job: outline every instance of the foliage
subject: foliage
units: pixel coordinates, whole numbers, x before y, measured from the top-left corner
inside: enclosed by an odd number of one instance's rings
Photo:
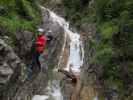
[[[19,29],[32,31],[35,32],[36,27],[41,21],[41,17],[40,10],[38,8],[36,2],[35,4],[35,0],[0,0],[0,28],[4,30],[1,30],[1,34],[7,35],[11,37],[14,44],[15,40],[16,37],[15,36],[16,33]]]
[[[102,52],[105,52],[106,49],[106,53],[100,54],[101,51],[95,47],[96,51],[95,56],[101,59],[98,59],[99,63],[98,64],[103,66],[103,78],[106,82],[106,80],[115,82],[115,80],[116,80],[122,84],[122,88],[132,83],[131,77],[133,74],[132,70],[128,71],[124,70],[125,68],[123,68],[123,64],[125,63],[128,65],[124,66],[127,70],[128,69],[132,68],[128,61],[132,61],[133,55],[133,32],[133,24],[132,15],[133,13],[131,9],[133,8],[133,1],[131,0],[101,0],[96,0],[95,2],[96,12],[97,30],[100,35],[100,40],[98,45],[99,47],[103,47],[103,45],[105,45],[107,46],[102,49]],[[111,53],[108,50],[108,48],[110,48],[109,50],[112,50]],[[128,83],[126,81],[130,82],[128,84],[124,84],[124,83]],[[126,73],[126,77],[125,74],[122,73]],[[97,61],[93,62],[96,63]]]
[[[93,38],[92,42],[87,42],[89,43],[89,47],[95,51],[90,60],[89,63],[96,64],[103,67],[103,77],[104,81],[111,81],[115,83],[117,86],[117,83],[122,84],[121,87],[123,87],[123,88],[129,84],[131,84],[133,81],[132,79],[128,80],[130,82],[127,84],[123,84],[126,83],[127,79],[133,76],[132,64],[128,62],[132,62],[133,54],[133,18],[133,0],[94,0],[94,3],[90,0],[72,0],[69,2],[66,0],[64,0],[64,4],[66,13],[66,17],[72,21],[75,24],[79,26],[83,23],[90,23],[95,22],[97,27],[97,31],[96,38]],[[126,63],[127,65],[125,66],[128,71],[125,71],[122,65]],[[126,77],[122,72],[121,74],[121,71],[126,73]],[[87,3],[83,7],[83,2]],[[125,77],[127,78],[125,80],[124,76]]]
[[[133,1],[129,0],[128,1],[122,0],[96,0],[95,2],[96,12],[97,30],[99,34],[100,32],[100,40],[98,45],[99,47],[103,47],[103,45],[106,45],[106,47],[102,48],[102,53],[100,49],[95,48],[96,50],[95,56],[101,59],[95,59],[99,62],[98,64],[102,65],[104,69],[103,74],[103,75],[106,79],[110,79],[115,81],[117,78],[117,80],[121,80],[122,73],[120,73],[121,67],[122,67],[121,64],[124,63],[128,62],[133,56],[133,33],[132,35],[133,29],[132,30],[133,25],[132,16],[132,11]],[[113,53],[108,53],[111,52],[107,50],[112,50]],[[129,74],[130,73],[131,76],[131,72],[129,70]],[[125,59],[126,60],[121,60],[121,59]],[[105,55],[109,54],[108,55],[108,56]],[[104,53],[105,52],[107,53]]]
[[[91,0],[72,0],[68,2],[68,0],[63,0],[63,2],[65,10],[66,14],[65,12],[66,15],[65,15],[67,19],[69,19],[71,23],[77,26],[77,27],[80,26],[81,23],[92,21],[95,16],[92,17],[88,15],[91,13],[88,9],[89,5],[89,1]]]
[[[39,23],[41,22],[41,18],[39,10],[38,11],[37,6],[32,6],[35,4],[33,3],[32,3],[26,0],[1,0],[0,3],[0,8],[1,6],[0,13],[0,26],[8,28],[6,29],[10,31],[8,32],[12,32],[12,33],[16,31],[18,28],[29,29],[31,31],[33,31],[35,26]],[[1,14],[2,13],[4,14]]]

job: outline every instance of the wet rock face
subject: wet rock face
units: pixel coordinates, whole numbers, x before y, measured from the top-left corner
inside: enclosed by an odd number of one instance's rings
[[[28,56],[30,56],[29,52],[30,53],[34,38],[35,33],[29,32],[31,31],[22,30],[18,30],[18,32],[16,32],[16,46],[15,50],[16,52],[19,56],[20,57],[24,60],[25,58],[26,60]]]
[[[35,38],[35,33],[26,30],[20,29],[15,32],[14,34],[14,38],[3,35],[0,34],[0,96],[1,100],[9,100],[7,99],[16,100],[11,98],[15,95],[17,90],[23,85],[25,80],[26,80],[27,76],[27,68],[26,64],[29,64],[31,60],[31,49],[33,42],[34,36]]]
[[[43,9],[42,13],[43,17],[44,25],[43,23],[43,28],[44,28],[46,32],[50,30],[52,31],[50,35],[51,35],[56,38],[56,37],[62,33],[64,33],[64,32],[63,28],[50,17],[50,14],[48,10],[47,9]]]
[[[5,43],[4,42],[4,41],[0,39],[0,55],[1,53],[0,58],[0,83],[2,84],[6,84],[10,79],[10,78],[14,72],[14,68],[18,67],[17,66],[18,61],[17,63],[18,59],[18,58],[12,50],[10,46],[9,46]]]
[[[5,88],[9,81],[10,83],[11,79],[11,78],[15,77],[18,78],[18,75],[20,75],[20,73],[18,74],[16,73],[16,69],[18,69],[18,72],[20,70],[22,66],[22,62],[21,61],[15,53],[12,48],[1,39],[0,40],[0,87],[4,88],[5,85]],[[17,75],[14,75],[15,74]],[[2,89],[1,90],[2,92]]]

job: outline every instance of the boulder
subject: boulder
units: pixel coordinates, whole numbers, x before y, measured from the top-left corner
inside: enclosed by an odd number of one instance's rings
[[[20,57],[24,59],[28,57],[26,56],[30,56],[29,51],[30,53],[31,49],[33,42],[35,36],[34,35],[36,34],[29,31],[23,30],[18,30],[15,35],[16,35],[16,46],[15,50]]]
[[[23,81],[21,80],[22,78],[20,80],[19,79],[21,75],[21,68],[24,67],[22,62],[19,58],[15,53],[11,47],[7,44],[6,44],[4,40],[0,39],[0,87],[7,88],[9,87],[6,87],[7,84],[12,81],[12,78],[15,78],[19,80],[20,81]]]

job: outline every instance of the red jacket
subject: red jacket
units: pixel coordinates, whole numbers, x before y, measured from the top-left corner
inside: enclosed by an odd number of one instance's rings
[[[36,39],[36,50],[37,52],[41,53],[45,50],[44,49],[46,42],[46,37],[43,35],[38,35]]]

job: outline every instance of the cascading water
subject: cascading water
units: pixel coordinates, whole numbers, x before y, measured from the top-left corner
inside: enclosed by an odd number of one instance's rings
[[[82,41],[80,39],[80,35],[76,33],[74,33],[71,31],[66,29],[66,33],[68,33],[71,41],[70,44],[70,52],[68,60],[67,67],[65,69],[69,71],[71,65],[71,69],[73,72],[80,73],[80,69],[83,63],[83,60],[84,56],[83,55],[84,53],[82,45]]]
[[[50,20],[54,23],[58,23],[58,25],[64,29],[65,37],[64,45],[62,49],[62,53],[64,51],[66,43],[66,36],[69,36],[70,40],[70,47],[69,51],[70,51],[67,65],[66,66],[65,70],[69,71],[70,67],[71,64],[71,67],[72,71],[73,71],[80,74],[80,69],[83,63],[84,53],[82,42],[80,39],[80,35],[77,33],[72,32],[69,28],[69,23],[67,22],[62,18],[57,15],[53,12],[48,9],[45,8],[41,6],[42,10],[47,10],[47,11],[49,14],[49,20]],[[58,79],[54,79],[54,81],[53,79],[51,83],[50,81],[46,89],[49,91],[45,94],[47,95],[36,95],[31,99],[34,100],[63,100],[63,98],[60,87],[60,81]],[[60,60],[63,59],[61,55],[58,66],[60,64]]]

